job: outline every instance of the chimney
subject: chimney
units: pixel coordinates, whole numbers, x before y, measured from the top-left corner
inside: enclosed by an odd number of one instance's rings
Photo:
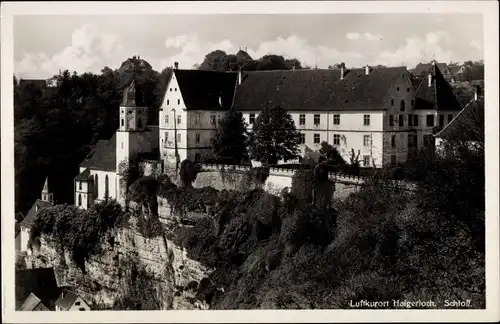
[[[432,85],[432,73],[429,72],[428,77],[428,87],[431,87]]]
[[[179,64],[178,62],[174,62],[174,69],[176,69],[177,71]]]
[[[242,81],[242,71],[241,67],[238,71],[238,85],[241,85]]]
[[[345,71],[345,63],[342,62],[340,65],[340,79],[342,80],[344,79]]]
[[[478,96],[481,95],[481,90],[480,86],[476,86],[475,89],[474,97],[474,101],[477,101],[478,100]]]
[[[219,98],[219,104],[222,108],[222,97],[220,93]]]
[[[370,67],[367,65],[365,68],[365,75],[369,75],[370,71]]]

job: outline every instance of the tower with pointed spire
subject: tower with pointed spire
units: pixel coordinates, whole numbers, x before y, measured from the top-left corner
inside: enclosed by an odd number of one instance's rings
[[[53,194],[50,190],[49,187],[48,176],[45,180],[44,185],[41,192],[41,200],[47,202],[53,203],[54,201]]]

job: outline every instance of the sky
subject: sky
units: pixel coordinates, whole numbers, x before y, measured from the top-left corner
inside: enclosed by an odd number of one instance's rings
[[[410,69],[420,62],[428,62],[433,59],[443,63],[483,59],[483,23],[481,14],[382,14],[368,13],[364,14],[261,14],[255,15],[233,14],[176,15],[94,16],[43,15],[18,16],[14,17],[14,71],[17,76],[23,78],[48,78],[65,69],[79,73],[88,72],[99,73],[103,67],[118,68],[127,58],[137,55],[149,62],[155,70],[160,71],[178,61],[180,69],[191,69],[194,64],[202,62],[206,54],[218,49],[233,55],[242,47],[255,59],[267,54],[275,54],[298,59],[305,65],[325,68],[336,63],[345,62],[347,67],[359,67],[370,65],[406,66]]]

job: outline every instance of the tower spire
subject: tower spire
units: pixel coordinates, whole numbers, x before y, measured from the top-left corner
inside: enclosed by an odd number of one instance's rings
[[[53,197],[53,193],[50,192],[50,190],[48,182],[48,175],[45,180],[44,185],[41,192],[41,200],[44,201],[48,202],[52,202],[54,201]]]

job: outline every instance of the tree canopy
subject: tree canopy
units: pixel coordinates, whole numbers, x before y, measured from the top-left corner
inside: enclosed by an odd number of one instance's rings
[[[211,140],[215,155],[219,160],[229,162],[233,164],[239,164],[244,159],[248,157],[247,148],[248,141],[247,126],[245,123],[241,112],[231,109],[226,114],[220,121],[217,127],[215,134]]]
[[[290,160],[298,158],[298,149],[300,137],[299,133],[296,128],[292,117],[281,106],[273,105],[275,106],[266,107],[256,119],[253,125],[252,131],[249,135],[249,150],[251,159],[262,162],[265,165],[275,165],[281,160]]]

